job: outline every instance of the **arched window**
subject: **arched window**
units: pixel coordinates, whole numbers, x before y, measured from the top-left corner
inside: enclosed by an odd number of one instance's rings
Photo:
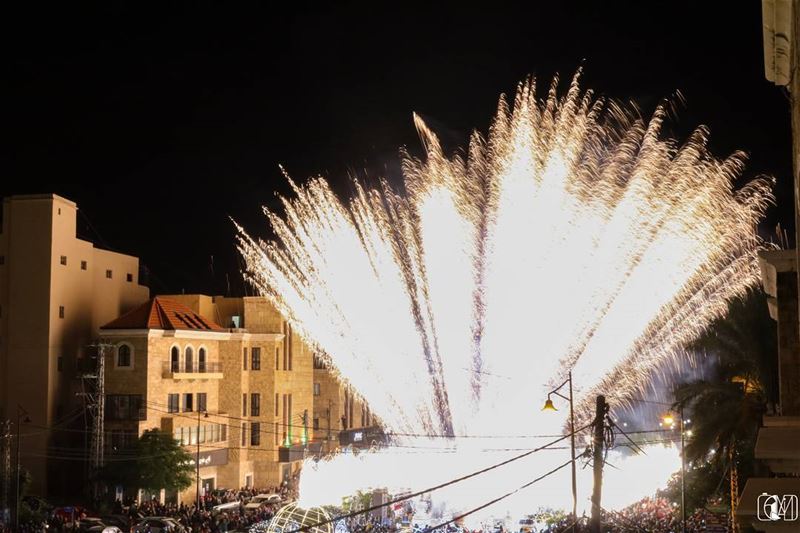
[[[206,352],[205,348],[201,347],[198,352],[198,372],[206,372]]]
[[[123,368],[127,368],[132,366],[131,353],[131,347],[126,344],[120,344],[117,348],[117,367]]]
[[[171,372],[179,372],[179,360],[180,352],[178,346],[173,346],[171,349]]]
[[[185,367],[184,371],[189,373],[193,372],[193,350],[191,346],[187,346],[185,349]]]

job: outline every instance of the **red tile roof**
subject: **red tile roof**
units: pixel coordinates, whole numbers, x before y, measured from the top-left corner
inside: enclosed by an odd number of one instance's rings
[[[176,301],[161,297],[155,297],[101,327],[101,329],[152,329],[175,330],[225,331],[221,326],[199,315],[186,306]]]

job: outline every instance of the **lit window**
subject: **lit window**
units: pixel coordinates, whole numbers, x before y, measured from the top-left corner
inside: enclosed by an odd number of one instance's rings
[[[60,264],[63,265],[67,266],[67,256],[62,256],[64,255],[60,256]]]

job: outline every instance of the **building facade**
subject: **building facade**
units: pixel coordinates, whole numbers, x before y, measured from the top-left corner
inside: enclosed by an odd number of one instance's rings
[[[796,0],[762,0],[762,20],[765,76],[767,80],[787,90],[790,96],[790,110],[792,129],[792,147],[795,219],[795,249],[765,251],[760,254],[762,285],[768,297],[770,315],[777,322],[778,338],[778,399],[777,412],[764,417],[756,441],[754,456],[768,468],[770,476],[749,478],[742,490],[737,503],[736,516],[741,527],[767,532],[800,531],[800,511],[797,503],[800,499],[800,313],[798,309],[798,288],[800,284],[800,245],[800,122],[800,76],[794,75],[800,65],[800,2]]]
[[[382,437],[377,420],[370,410],[366,402],[350,387],[343,383],[335,371],[320,356],[314,355],[314,416],[312,425],[315,437],[321,443],[323,451],[330,452],[350,446],[358,448],[370,447],[373,443],[379,443]]]
[[[101,336],[111,347],[106,353],[105,369],[106,410],[105,437],[107,454],[121,453],[147,429],[158,429],[175,436],[200,463],[201,492],[216,488],[275,487],[297,475],[304,457],[321,452],[322,445],[314,428],[315,375],[312,352],[265,298],[210,298],[204,295],[171,295],[157,297],[102,327]],[[162,494],[163,499],[191,503],[196,497],[197,484],[180,494]]]
[[[77,396],[76,379],[78,371],[76,363],[96,336],[99,326],[149,299],[149,289],[139,284],[139,260],[135,257],[97,248],[92,243],[76,237],[78,207],[74,202],[53,194],[8,197],[3,202],[2,229],[0,233],[0,419],[12,420],[12,432],[17,433],[16,420],[28,418],[31,423],[21,429],[21,465],[32,474],[32,493],[47,495],[74,491],[76,462],[55,451],[70,446],[75,437],[65,430],[81,415],[82,399]]]

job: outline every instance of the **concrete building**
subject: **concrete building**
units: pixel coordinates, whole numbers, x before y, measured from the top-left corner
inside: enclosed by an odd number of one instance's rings
[[[312,423],[314,404],[314,374],[312,353],[265,298],[229,298],[200,295],[173,295],[157,297],[102,327],[102,336],[115,347],[106,362],[106,441],[109,453],[121,451],[145,430],[156,428],[174,435],[200,463],[202,489],[274,486],[288,480],[299,471],[302,459],[320,451],[321,444],[315,441]],[[195,485],[180,494],[162,494],[166,500],[193,502],[197,491]]]
[[[768,296],[770,316],[777,321],[779,358],[778,365],[778,412],[773,415],[765,415],[756,441],[754,456],[768,467],[772,477],[755,477],[748,479],[739,496],[736,515],[740,526],[744,529],[751,527],[757,531],[772,532],[798,531],[800,521],[799,510],[796,503],[800,496],[800,331],[798,327],[798,293],[796,259],[795,250],[777,250],[760,253],[763,287]],[[769,518],[765,503],[771,497],[778,506],[774,521]],[[786,516],[780,509],[788,503]]]
[[[0,233],[0,419],[11,419],[15,426],[19,405],[31,420],[30,431],[22,431],[21,463],[32,475],[32,492],[45,495],[63,493],[66,488],[74,492],[73,462],[65,463],[53,449],[67,436],[50,431],[54,426],[68,424],[82,403],[75,393],[76,362],[96,336],[99,326],[148,299],[150,290],[138,282],[139,258],[97,248],[92,243],[75,237],[78,208],[74,202],[52,194],[8,197],[3,202],[2,229]]]
[[[313,426],[315,438],[322,443],[322,447],[325,452],[331,452],[347,446],[360,447],[368,447],[374,442],[379,442],[383,436],[378,423],[365,401],[355,391],[340,380],[335,371],[328,366],[321,357],[314,356],[314,411]]]
[[[776,85],[785,88],[791,96],[791,110],[795,220],[795,249],[764,252],[760,257],[763,287],[769,298],[770,315],[777,321],[779,358],[778,365],[779,400],[777,414],[765,416],[756,441],[754,455],[770,469],[771,477],[749,478],[739,496],[736,515],[740,526],[766,532],[792,532],[800,530],[800,428],[800,314],[798,310],[798,291],[800,270],[797,266],[800,260],[800,130],[800,76],[793,75],[800,66],[800,3],[796,0],[762,0],[762,13],[765,77]]]

